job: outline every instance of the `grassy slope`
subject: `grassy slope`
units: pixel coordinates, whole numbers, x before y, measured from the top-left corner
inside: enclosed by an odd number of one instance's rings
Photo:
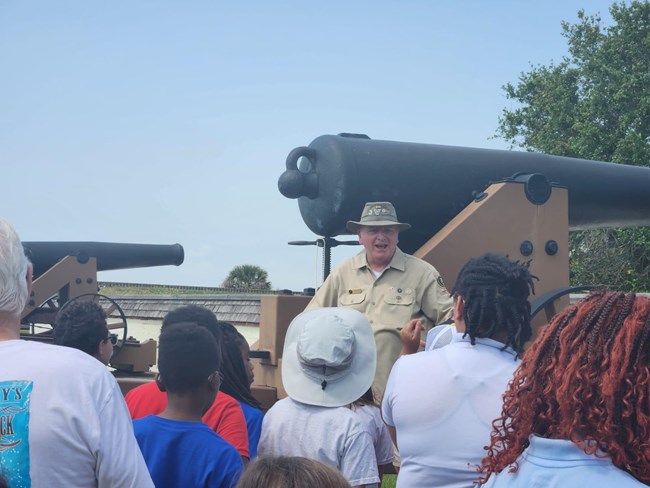
[[[207,294],[216,294],[220,292],[214,291],[190,290],[181,288],[163,287],[149,286],[151,287],[107,286],[102,286],[99,293],[109,296],[132,295],[186,295],[190,294],[194,295]]]

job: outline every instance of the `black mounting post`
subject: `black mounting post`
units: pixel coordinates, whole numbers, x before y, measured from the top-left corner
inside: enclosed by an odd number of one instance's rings
[[[291,241],[287,243],[290,245],[314,245],[323,248],[323,280],[325,280],[329,275],[331,271],[331,249],[340,245],[359,245],[359,241],[339,241],[331,237],[321,237],[313,241]]]

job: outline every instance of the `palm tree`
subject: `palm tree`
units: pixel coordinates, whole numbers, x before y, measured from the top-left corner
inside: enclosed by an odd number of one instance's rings
[[[267,290],[271,289],[271,284],[268,280],[268,273],[262,268],[255,265],[246,264],[236,266],[230,271],[227,277],[223,282],[222,287],[227,288],[246,289]]]

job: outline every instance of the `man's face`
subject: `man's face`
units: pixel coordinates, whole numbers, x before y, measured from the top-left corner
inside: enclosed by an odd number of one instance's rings
[[[396,226],[362,226],[358,232],[359,242],[364,246],[369,265],[380,265],[384,266],[388,265],[394,254],[398,243],[398,230]]]

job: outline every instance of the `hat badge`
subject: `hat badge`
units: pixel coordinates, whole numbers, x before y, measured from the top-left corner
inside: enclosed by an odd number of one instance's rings
[[[388,213],[386,209],[385,208],[380,206],[377,206],[370,209],[369,210],[369,215],[372,215],[379,216],[379,215]]]

